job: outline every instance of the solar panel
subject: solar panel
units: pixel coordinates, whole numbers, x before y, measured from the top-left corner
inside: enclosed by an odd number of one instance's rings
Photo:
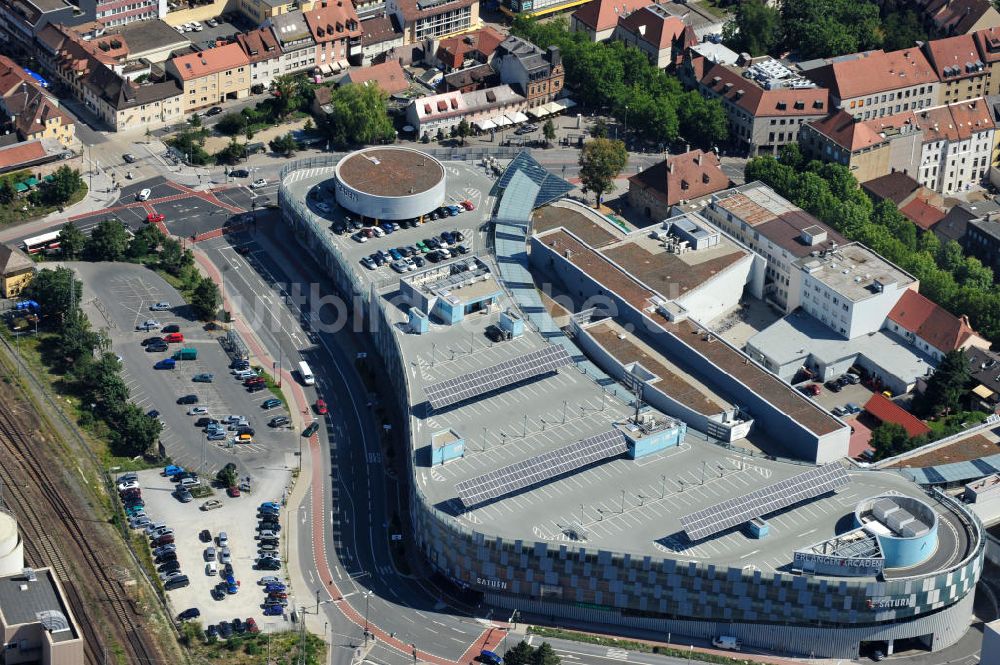
[[[689,539],[696,541],[759,517],[845,486],[850,480],[845,469],[838,464],[830,464],[806,472],[742,496],[728,500],[701,511],[682,517],[680,521]]]
[[[491,499],[495,499],[540,482],[548,480],[598,461],[622,454],[627,451],[627,443],[622,433],[615,429],[582,440],[569,445],[496,470],[475,478],[457,483],[456,490],[465,506],[470,507]]]
[[[560,367],[573,363],[572,359],[563,347],[556,345],[549,345],[544,348],[504,362],[492,367],[473,372],[425,387],[425,395],[432,408],[439,409],[516,383],[531,378],[555,371]]]

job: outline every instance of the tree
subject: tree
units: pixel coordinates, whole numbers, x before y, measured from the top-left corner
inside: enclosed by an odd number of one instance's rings
[[[193,256],[190,250],[183,249],[178,241],[172,238],[164,238],[161,243],[161,247],[159,257],[161,267],[174,276],[180,276],[181,272],[187,267],[193,264]]]
[[[598,118],[593,124],[590,130],[590,134],[592,138],[607,138],[608,134],[608,127],[606,121],[602,118]]]
[[[80,257],[84,249],[87,239],[85,235],[76,226],[68,222],[60,229],[59,240],[59,248],[61,256],[66,260],[74,260]]]
[[[544,642],[538,647],[537,647],[532,655],[531,665],[559,665],[561,660],[548,642]]]
[[[238,484],[238,475],[236,465],[233,463],[228,463],[216,473],[216,478],[223,486],[228,487],[234,486]]]
[[[614,180],[626,165],[628,157],[627,151],[623,142],[606,139],[593,139],[585,144],[579,158],[580,172],[581,181],[586,191],[594,192],[598,207],[601,202],[603,193],[612,189],[614,185]]]
[[[928,416],[936,416],[953,412],[959,410],[962,398],[971,379],[969,361],[963,349],[949,351],[939,363],[933,374],[928,381],[926,389],[914,399],[913,408],[919,415]]]
[[[276,153],[291,156],[296,151],[301,149],[301,145],[290,132],[269,141],[269,147]]]
[[[219,305],[220,297],[218,286],[211,279],[206,277],[201,279],[193,291],[190,300],[190,304],[198,317],[203,320],[210,320],[215,317]]]
[[[782,39],[781,15],[779,10],[759,0],[750,0],[738,3],[734,16],[723,28],[723,42],[730,48],[738,52],[749,52],[753,57],[777,51]]]
[[[116,219],[106,219],[98,224],[93,230],[84,247],[84,256],[90,261],[119,261],[123,259],[129,243],[128,235],[123,224]]]
[[[535,649],[529,645],[526,641],[522,640],[513,647],[508,649],[503,655],[505,665],[531,665],[532,659]]]
[[[0,185],[0,203],[5,204],[9,204],[15,200],[17,193],[14,184],[8,179],[4,179]]]
[[[720,144],[728,138],[728,121],[724,109],[717,103],[711,100],[707,100],[695,91],[690,91],[683,96],[677,111],[681,134],[687,139],[698,145],[713,146]]]
[[[881,47],[883,33],[878,6],[874,3],[851,0],[785,0],[781,7],[785,48],[797,51],[802,58],[829,57]]]
[[[542,129],[544,137],[546,141],[546,146],[548,146],[551,141],[555,140],[556,136],[556,131],[555,126],[551,119],[548,119],[544,124]]]
[[[247,144],[237,141],[235,135],[227,146],[215,154],[215,164],[228,164],[231,166],[247,158]]]
[[[247,117],[241,113],[227,113],[216,123],[215,128],[219,133],[229,136],[242,135],[248,125]]]
[[[74,278],[73,270],[63,267],[59,267],[55,269],[43,269],[38,272],[23,293],[26,298],[34,300],[39,303],[41,318],[54,329],[61,329],[63,323],[72,308],[73,303],[79,303],[82,296],[82,283]]]
[[[142,455],[150,451],[157,442],[162,428],[161,420],[148,417],[138,405],[131,403],[124,403],[117,414],[113,415],[111,439],[112,450],[117,454],[132,456]]]
[[[465,146],[465,140],[472,132],[471,127],[467,120],[463,117],[459,123],[455,128],[455,134],[461,141],[461,145]]]
[[[331,95],[330,110],[320,122],[322,129],[338,149],[361,144],[380,144],[395,141],[395,131],[387,110],[388,96],[380,87],[354,84],[339,86]]]
[[[879,425],[873,429],[869,444],[875,451],[875,459],[879,460],[894,456],[910,449],[910,439],[905,429],[899,424],[886,422]]]
[[[201,118],[198,113],[194,113],[189,117],[188,123],[192,128],[197,129],[202,127],[202,123]]]
[[[32,196],[36,201],[45,205],[56,206],[66,203],[79,191],[86,186],[79,171],[64,165],[51,174],[53,179],[44,182]]]
[[[283,120],[286,116],[297,108],[298,101],[297,97],[300,91],[300,80],[298,76],[292,74],[280,75],[271,81],[270,88],[274,96],[273,103],[279,120]]]
[[[165,236],[155,225],[149,224],[139,229],[129,243],[126,253],[127,257],[133,259],[141,259],[156,251]]]

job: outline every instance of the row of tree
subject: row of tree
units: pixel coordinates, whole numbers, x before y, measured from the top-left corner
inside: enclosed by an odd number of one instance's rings
[[[903,0],[885,0],[877,4],[866,0],[786,0],[778,6],[759,0],[747,0],[736,5],[732,19],[723,28],[723,39],[727,46],[739,52],[747,52],[754,56],[766,54],[777,55],[791,50],[803,58],[823,58],[879,48],[891,50],[913,47],[917,41],[926,41],[928,37],[921,24],[917,10],[906,6]]]
[[[789,199],[839,232],[849,240],[859,241],[913,275],[921,282],[921,293],[956,315],[968,314],[974,329],[994,343],[1000,342],[1000,289],[994,282],[993,272],[976,258],[965,255],[960,245],[954,241],[943,243],[932,231],[921,232],[889,201],[874,203],[861,189],[848,168],[842,165],[806,160],[795,144],[783,147],[778,159],[768,156],[751,159],[744,170],[747,182],[761,180]]]
[[[85,184],[79,170],[63,165],[53,172],[49,180],[43,180],[37,188],[28,195],[32,204],[40,206],[58,206],[67,203],[79,192],[85,188]],[[31,176],[30,172],[21,172],[0,178],[0,204],[11,204],[17,197],[16,183]]]
[[[503,655],[505,665],[558,665],[562,661],[548,642],[543,642],[539,647],[533,647],[522,639],[518,644],[507,650]]]
[[[554,45],[560,48],[565,69],[566,85],[574,89],[574,99],[585,107],[611,113],[640,139],[660,144],[672,143],[680,137],[698,146],[710,148],[725,141],[729,135],[726,114],[718,101],[705,99],[695,91],[685,92],[679,80],[654,66],[642,51],[619,41],[591,42],[583,32],[570,33],[565,22],[554,21],[540,22],[520,17],[515,20],[511,30],[513,34],[526,38],[543,49]]]
[[[154,225],[145,225],[132,236],[118,219],[106,219],[99,223],[88,237],[74,225],[68,223],[59,231],[60,258],[65,260],[110,261],[130,261],[147,263],[160,268],[180,280],[183,289],[189,293],[189,303],[198,318],[206,321],[215,317],[220,299],[218,287],[210,278],[201,276],[195,267],[192,252],[182,247],[177,240],[167,237]]]
[[[40,303],[40,329],[53,334],[42,347],[45,356],[53,368],[65,376],[65,382],[79,398],[83,406],[81,419],[84,424],[98,420],[102,421],[109,437],[112,452],[122,457],[147,454],[157,442],[162,426],[159,420],[147,417],[138,406],[129,401],[130,393],[120,373],[121,364],[111,349],[110,340],[105,333],[94,331],[80,307],[82,284],[69,268],[59,267],[54,270],[44,269],[38,272],[23,295]]]

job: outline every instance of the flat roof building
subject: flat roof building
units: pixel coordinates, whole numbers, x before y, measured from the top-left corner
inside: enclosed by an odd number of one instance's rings
[[[3,661],[9,665],[23,663],[41,663],[45,665],[84,665],[84,641],[58,581],[49,568],[27,569],[20,573],[0,578],[0,627],[5,647]]]

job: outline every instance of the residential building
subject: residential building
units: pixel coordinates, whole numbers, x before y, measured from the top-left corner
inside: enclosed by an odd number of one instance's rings
[[[687,47],[696,45],[698,40],[693,31],[679,18],[670,14],[660,5],[653,4],[636,10],[625,16],[619,18],[614,37],[636,47],[645,53],[653,65],[661,69],[676,65]]]
[[[79,0],[80,7],[86,14],[107,27],[121,26],[139,21],[152,20],[165,17],[168,10],[167,0]]]
[[[86,23],[94,20],[93,14],[88,15],[84,10],[64,0],[0,0],[0,41],[3,45],[3,53],[12,57],[15,49],[26,55],[33,52],[36,38],[46,26],[56,23],[70,26]]]
[[[527,108],[532,108],[552,102],[563,89],[565,74],[558,46],[551,46],[545,51],[528,41],[516,36],[510,36],[500,44],[494,55],[493,66],[499,73],[502,82],[515,88],[526,100]]]
[[[500,116],[517,115],[519,120],[527,106],[525,97],[519,94],[509,85],[502,85],[492,88],[465,93],[451,92],[415,99],[408,105],[406,115],[408,124],[414,127],[417,136],[427,136],[434,138],[440,130],[445,136],[464,119],[470,124],[484,123],[488,120]],[[502,124],[511,124],[508,120]]]
[[[914,0],[913,5],[923,16],[925,25],[930,28],[932,33],[941,36],[948,36],[966,34],[980,30],[1000,26],[1000,15],[988,0]]]
[[[923,146],[917,179],[922,184],[945,195],[954,194],[986,180],[990,168],[994,149],[996,128],[989,108],[985,100],[981,98],[967,102],[962,102],[926,110],[918,114],[918,120],[923,132]]]
[[[879,393],[874,393],[863,406],[864,411],[880,423],[889,423],[901,426],[910,438],[925,436],[931,433],[931,429],[922,421],[911,413]]]
[[[714,64],[733,65],[737,65],[740,59],[740,55],[728,48],[723,44],[710,41],[706,41],[688,47],[688,51],[691,53],[692,57],[700,57],[704,58],[706,62]]]
[[[395,16],[403,31],[403,45],[420,43],[428,39],[439,39],[476,29],[480,25],[478,0],[438,0],[427,2],[415,0],[386,0],[386,14]]]
[[[970,374],[976,385],[971,391],[972,408],[980,409],[989,413],[996,413],[1000,404],[1000,354],[988,350],[972,347],[965,350],[969,362]],[[1000,649],[998,649],[996,655],[1000,658]],[[983,655],[987,654],[984,649]]]
[[[938,89],[939,97],[935,105],[948,104],[954,102],[983,97],[989,89],[991,70],[980,57],[979,50],[972,34],[963,34],[952,37],[929,41],[924,44],[924,51],[930,65],[938,76],[940,82]]]
[[[900,211],[905,216],[921,231],[929,231],[946,216],[946,212],[943,208],[943,196],[918,183],[915,179],[900,171],[896,171],[860,184],[862,188],[875,203],[885,200],[891,201]]]
[[[982,96],[1000,95],[1000,27],[992,27],[973,32],[973,37],[976,43],[979,57],[989,71],[989,76],[986,82],[986,88]]]
[[[939,361],[949,352],[961,349],[977,348],[983,350],[989,350],[990,342],[980,336],[972,329],[967,316],[956,317],[915,290],[908,290],[904,292],[886,318],[885,327],[904,338],[910,343]]]
[[[147,60],[152,63],[160,63],[166,61],[175,52],[190,47],[190,40],[181,33],[161,19],[151,19],[134,22],[105,31],[105,36],[115,35],[127,45],[126,61],[131,62],[142,60]]]
[[[240,0],[234,7],[254,25],[261,26],[271,19],[301,9],[306,9],[311,6],[311,2],[307,2],[300,5],[292,0]]]
[[[437,62],[443,67],[443,71],[447,73],[462,69],[469,66],[488,63],[506,37],[490,26],[486,26],[475,31],[441,40],[434,55]]]
[[[340,83],[352,83],[364,85],[376,85],[389,95],[394,95],[407,90],[410,86],[410,82],[398,60],[392,60],[379,64],[350,70]]]
[[[8,244],[0,244],[0,295],[6,299],[12,299],[18,297],[23,289],[32,281],[37,266],[32,259],[20,249]]]
[[[657,5],[665,12],[680,19],[693,30],[697,42],[709,41],[710,35],[713,40],[721,36],[723,26],[725,21],[715,14],[705,10],[696,3],[680,2],[664,2]]]
[[[348,59],[355,48],[360,56],[362,29],[351,0],[319,0],[311,11],[302,12],[316,44],[316,65],[323,74],[337,73],[349,67]]]
[[[246,32],[236,34],[236,42],[243,51],[248,61],[250,69],[250,87],[261,86],[265,89],[269,88],[273,80],[283,73],[281,64],[282,52],[277,39],[270,28],[260,28]]]
[[[730,181],[721,168],[718,156],[714,152],[695,150],[681,155],[672,156],[644,170],[629,178],[628,200],[631,206],[641,211],[645,219],[660,220],[670,217],[673,206],[701,198],[730,187]]]
[[[921,49],[914,47],[890,52],[876,50],[838,59],[805,71],[806,76],[829,90],[833,107],[843,109],[858,119],[868,119],[910,111],[915,111],[935,106],[940,98],[938,75],[931,66]]]
[[[75,145],[75,121],[58,107],[58,101],[45,90],[15,62],[8,57],[0,55],[0,109],[21,141],[28,141],[38,139],[54,139],[67,148]]]
[[[317,46],[311,30],[300,10],[296,10],[271,17],[261,27],[269,27],[278,41],[282,54],[280,59],[281,73],[285,74],[311,69],[317,66]]]
[[[248,96],[251,83],[249,59],[239,44],[231,43],[202,51],[173,58],[166,63],[166,73],[180,84],[183,91],[183,110],[185,114],[220,103],[228,99],[236,99]]]
[[[1000,212],[986,213],[968,219],[964,235],[960,241],[966,251],[981,260],[984,265],[993,269],[994,274],[1000,274]]]
[[[846,244],[846,240],[835,231],[779,195],[774,190],[760,182],[753,182],[745,185],[713,194],[710,203],[702,211],[703,216],[725,232],[748,246],[767,261],[761,298],[773,304],[785,314],[792,311],[801,304],[799,260]]]
[[[361,37],[362,67],[384,60],[390,59],[393,52],[403,46],[403,32],[394,15],[381,15],[368,18],[362,18],[360,22],[362,33]]]
[[[690,51],[680,70],[681,77],[689,86],[697,88],[703,96],[720,100],[727,116],[731,140],[739,149],[753,155],[768,153],[775,154],[781,146],[796,142],[802,125],[825,117],[831,108],[827,89],[815,86],[772,58],[765,58],[748,62],[743,66],[714,64],[699,56],[691,57]]]
[[[620,18],[624,17],[637,10],[650,4],[650,0],[591,0],[573,12],[570,18],[570,30],[574,32],[583,32],[587,34],[591,41],[604,41],[611,38]]]
[[[960,243],[969,254],[978,255],[974,243],[968,243],[966,237],[970,222],[974,220],[1000,221],[1000,204],[991,198],[981,201],[961,202],[951,208],[946,215],[944,219],[934,226],[933,230],[941,242],[947,242],[953,240]],[[992,257],[987,265],[992,264]]]
[[[23,169],[30,169],[62,159],[66,154],[65,149],[57,141],[50,139],[37,139],[31,141],[4,143],[0,148],[0,174]]]
[[[482,64],[455,71],[444,76],[442,81],[439,85],[441,91],[446,92],[451,91],[470,92],[474,90],[484,89],[496,86],[501,83],[500,77],[490,64]]]

